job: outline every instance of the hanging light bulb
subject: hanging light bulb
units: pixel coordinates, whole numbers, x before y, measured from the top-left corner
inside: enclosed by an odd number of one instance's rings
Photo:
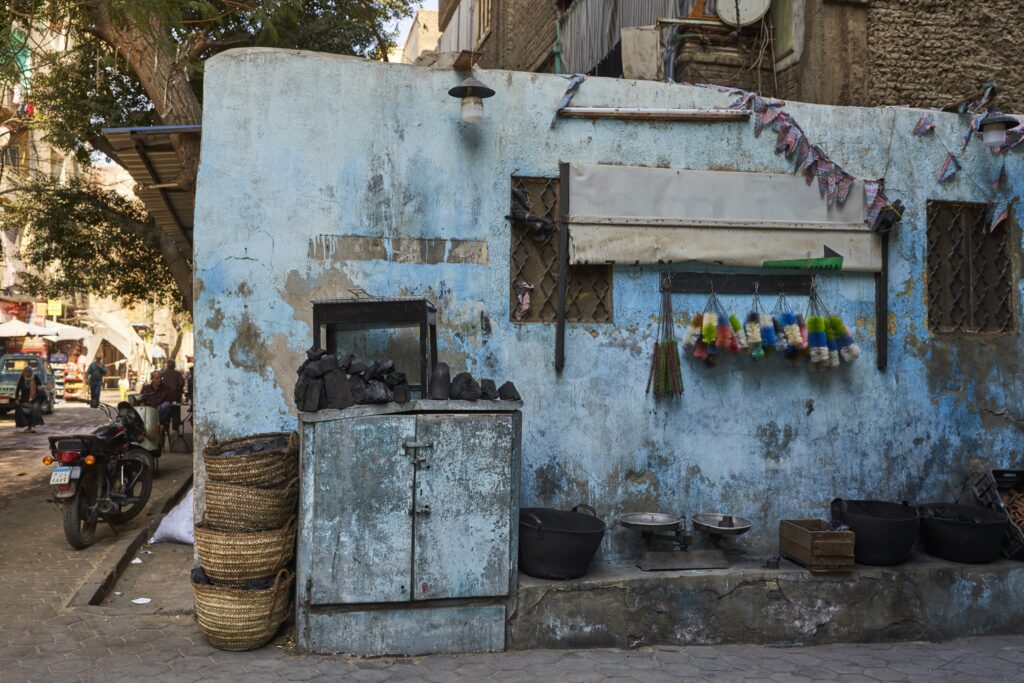
[[[982,119],[979,125],[980,133],[984,144],[990,147],[995,148],[1000,147],[1006,144],[1006,131],[1018,125],[1020,121],[1016,117],[1002,114],[998,112],[991,112]]]
[[[494,95],[496,92],[471,76],[465,79],[458,85],[448,91],[448,95],[461,99],[460,115],[463,121],[469,124],[479,123],[484,117],[483,99]]]

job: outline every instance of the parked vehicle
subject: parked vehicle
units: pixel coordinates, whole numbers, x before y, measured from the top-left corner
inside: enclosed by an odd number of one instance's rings
[[[159,420],[153,408],[137,409],[122,401],[116,408],[105,404],[100,405],[111,422],[90,434],[49,437],[50,454],[43,459],[43,465],[54,465],[50,481],[54,502],[61,504],[65,538],[74,549],[84,549],[93,543],[97,524],[101,519],[112,524],[125,523],[138,515],[148,502],[159,455]]]
[[[46,394],[43,409],[44,414],[53,414],[56,394],[54,374],[49,362],[37,355],[25,354],[8,354],[0,357],[0,416],[15,408],[15,396],[17,383],[23,369],[27,365],[34,368],[37,375]]]

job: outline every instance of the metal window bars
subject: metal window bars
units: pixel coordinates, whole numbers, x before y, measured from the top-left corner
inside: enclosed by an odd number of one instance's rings
[[[998,334],[1010,332],[1015,328],[1013,301],[1013,281],[1010,245],[1011,221],[1005,221],[992,232],[987,233],[987,206],[983,204],[939,201],[929,201],[927,205],[927,293],[928,327],[935,334]]]

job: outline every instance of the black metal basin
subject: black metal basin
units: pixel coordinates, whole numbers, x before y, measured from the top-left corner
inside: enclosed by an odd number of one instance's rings
[[[544,508],[521,508],[519,523],[519,566],[522,571],[531,576],[549,579],[569,579],[584,575],[593,556],[600,545],[606,530],[606,524],[597,517],[593,507],[581,504],[568,511]],[[578,511],[587,510],[589,514]]]
[[[832,520],[844,523],[855,532],[855,560],[863,564],[885,566],[902,563],[909,559],[913,545],[917,538],[919,529],[919,516],[917,508],[906,503],[901,504],[881,501],[861,500],[848,500],[837,498],[831,504]]]
[[[921,536],[926,552],[946,560],[967,563],[987,563],[997,558],[1000,554],[1007,521],[1006,517],[999,512],[988,508],[974,506],[944,503],[929,503],[919,506],[921,521]]]

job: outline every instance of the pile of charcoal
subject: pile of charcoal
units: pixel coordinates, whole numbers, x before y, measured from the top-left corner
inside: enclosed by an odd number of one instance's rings
[[[341,360],[321,349],[310,349],[307,353],[307,358],[298,369],[298,378],[294,395],[297,408],[302,411],[313,412],[323,409],[343,409],[356,404],[379,404],[393,401],[403,403],[410,401],[411,397],[410,385],[405,374],[396,370],[394,362],[390,360],[374,361],[368,363],[357,362],[353,353]]]
[[[499,389],[493,379],[482,379],[478,382],[469,372],[461,372],[451,379],[449,366],[445,363],[438,363],[431,376],[429,391],[429,398],[435,400],[464,400],[468,401],[485,400],[506,400],[518,401],[522,398],[514,385],[511,381],[505,382]]]

